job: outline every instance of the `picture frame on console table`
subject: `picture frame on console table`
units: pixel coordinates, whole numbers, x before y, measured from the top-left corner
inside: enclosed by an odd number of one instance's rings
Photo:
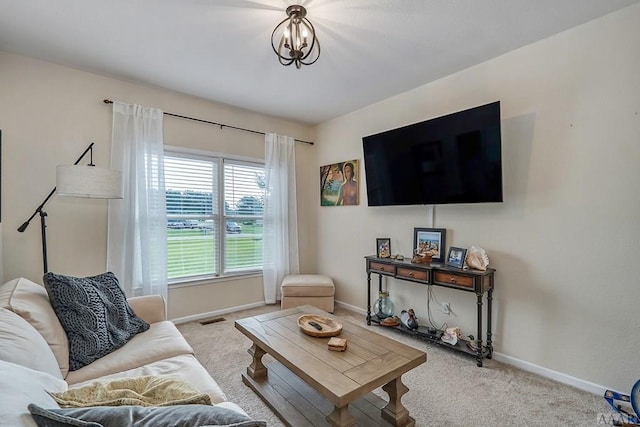
[[[376,254],[378,258],[390,258],[391,254],[391,249],[390,238],[376,238]]]
[[[446,265],[450,267],[463,268],[467,250],[466,248],[450,247],[448,253],[446,261]]]
[[[431,254],[433,262],[443,262],[445,254],[444,253],[446,246],[446,229],[440,228],[414,228],[414,233],[413,246],[414,254],[422,255]]]

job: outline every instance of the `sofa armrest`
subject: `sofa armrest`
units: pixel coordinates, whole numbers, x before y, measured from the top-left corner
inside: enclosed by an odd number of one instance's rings
[[[165,298],[161,295],[147,295],[145,296],[130,297],[127,300],[133,310],[136,314],[138,316],[148,323],[155,323],[161,321],[167,320],[167,316]]]

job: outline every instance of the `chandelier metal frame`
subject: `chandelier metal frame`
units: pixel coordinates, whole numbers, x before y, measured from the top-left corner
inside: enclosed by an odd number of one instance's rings
[[[307,13],[306,9],[300,5],[292,5],[286,8],[287,17],[276,26],[272,33],[271,40],[272,47],[282,65],[287,66],[295,64],[296,68],[300,69],[302,65],[311,65],[319,59],[320,55],[320,44],[317,38],[314,26],[306,17]],[[276,49],[276,40],[279,36],[279,41]]]

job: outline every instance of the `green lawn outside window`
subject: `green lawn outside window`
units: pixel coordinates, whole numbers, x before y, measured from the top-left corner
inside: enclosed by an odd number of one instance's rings
[[[167,254],[168,258],[168,278],[171,279],[183,277],[209,275],[213,274],[214,266],[214,234],[209,230],[186,229],[176,230],[170,228],[167,232],[168,236]],[[242,234],[226,234],[226,270],[231,272],[255,268],[260,269],[262,265],[262,226],[242,224]],[[246,260],[252,260],[257,265],[248,265]],[[191,260],[190,264],[184,261]]]

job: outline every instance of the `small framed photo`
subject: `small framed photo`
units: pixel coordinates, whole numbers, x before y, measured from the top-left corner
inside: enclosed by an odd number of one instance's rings
[[[423,255],[430,254],[433,261],[440,262],[444,261],[444,253],[446,246],[446,229],[438,228],[414,228],[414,239],[413,244],[414,254]]]
[[[382,258],[389,258],[391,255],[391,251],[390,238],[377,238],[376,241],[376,251],[377,257]]]
[[[454,247],[450,247],[448,253],[446,261],[447,266],[459,268],[463,268],[464,262],[466,255],[467,249],[463,248]]]

